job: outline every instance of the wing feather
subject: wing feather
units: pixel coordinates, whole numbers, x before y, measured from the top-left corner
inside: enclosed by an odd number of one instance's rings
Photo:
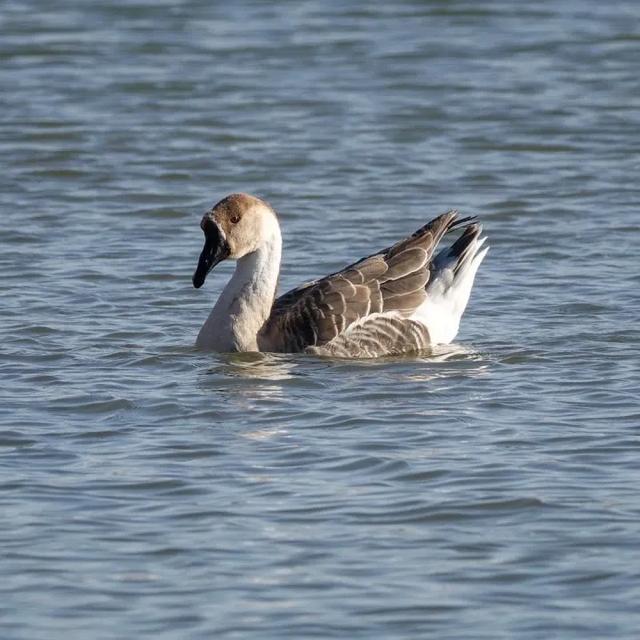
[[[413,344],[428,344],[428,340],[418,327],[405,328],[406,337],[397,322],[409,323],[407,319],[426,299],[425,288],[430,276],[430,263],[436,246],[444,234],[456,225],[457,212],[449,211],[426,224],[409,237],[382,251],[362,259],[337,272],[292,290],[275,300],[271,313],[257,339],[266,350],[287,352],[323,348],[333,341],[344,349],[347,342],[359,336],[362,348],[369,352],[401,348],[403,338]],[[400,317],[392,321],[387,315],[396,313]],[[383,313],[385,320],[371,320]]]

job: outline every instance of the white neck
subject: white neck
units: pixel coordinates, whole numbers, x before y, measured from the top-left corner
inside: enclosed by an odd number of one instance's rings
[[[258,351],[257,334],[269,315],[272,307],[277,285],[281,256],[281,236],[277,224],[273,226],[269,236],[257,250],[242,257],[238,261],[234,272],[200,331],[196,343],[198,347],[220,352],[241,351]]]

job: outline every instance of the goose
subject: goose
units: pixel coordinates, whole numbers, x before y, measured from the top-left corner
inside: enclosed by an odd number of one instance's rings
[[[300,286],[276,298],[282,247],[281,231],[275,211],[263,199],[243,193],[234,193],[222,199],[205,214],[200,225],[206,239],[192,280],[195,288],[200,288],[211,270],[220,262],[227,259],[236,260],[235,270],[199,332],[195,345],[200,349],[221,352],[254,352],[307,353],[323,356],[351,358],[366,358],[413,353],[428,350],[434,345],[450,343],[457,334],[461,317],[467,305],[477,270],[488,249],[480,226],[473,217],[459,219],[455,209],[440,215],[394,245],[360,260],[339,271]],[[444,235],[453,231],[461,231],[461,235],[450,245],[435,252]]]

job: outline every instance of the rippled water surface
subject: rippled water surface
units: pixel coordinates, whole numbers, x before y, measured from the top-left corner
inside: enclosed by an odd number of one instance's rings
[[[0,314],[0,636],[3,640],[156,638],[401,638],[636,639],[640,626],[639,188],[640,163],[640,7],[637,2],[402,1],[394,3],[149,1],[5,0],[0,7]],[[254,354],[217,356],[196,352],[193,338],[231,270],[223,264],[198,292],[189,282],[201,247],[200,216],[213,202],[237,189],[265,196],[280,213],[285,239],[282,291],[393,242],[450,206],[481,217],[492,246],[480,272],[456,345],[424,357],[355,362]]]

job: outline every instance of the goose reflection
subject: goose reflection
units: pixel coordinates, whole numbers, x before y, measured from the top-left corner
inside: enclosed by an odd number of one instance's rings
[[[246,411],[259,407],[255,401],[280,400],[287,396],[287,383],[302,374],[296,371],[298,364],[284,355],[258,352],[237,353],[217,354],[214,365],[208,367],[199,381],[200,386],[223,396],[225,401],[231,401],[241,404],[236,408]]]
[[[286,357],[277,354],[257,352],[247,352],[245,353],[231,353],[222,355],[220,366],[216,367],[216,372],[229,376],[259,380],[278,381],[289,380],[295,376],[296,363]]]
[[[362,387],[364,392],[379,384],[392,383],[431,383],[486,375],[491,365],[491,357],[472,348],[454,343],[432,347],[428,350],[410,357],[400,356],[368,360],[359,360],[257,352],[217,354],[214,366],[209,366],[200,382],[201,386],[221,396],[225,402],[231,401],[237,410],[265,412],[270,421],[277,418],[273,411],[273,402],[289,404],[295,398],[300,399],[301,393],[307,398],[335,394],[339,397],[342,391]],[[430,393],[438,392],[441,385],[422,390]]]

